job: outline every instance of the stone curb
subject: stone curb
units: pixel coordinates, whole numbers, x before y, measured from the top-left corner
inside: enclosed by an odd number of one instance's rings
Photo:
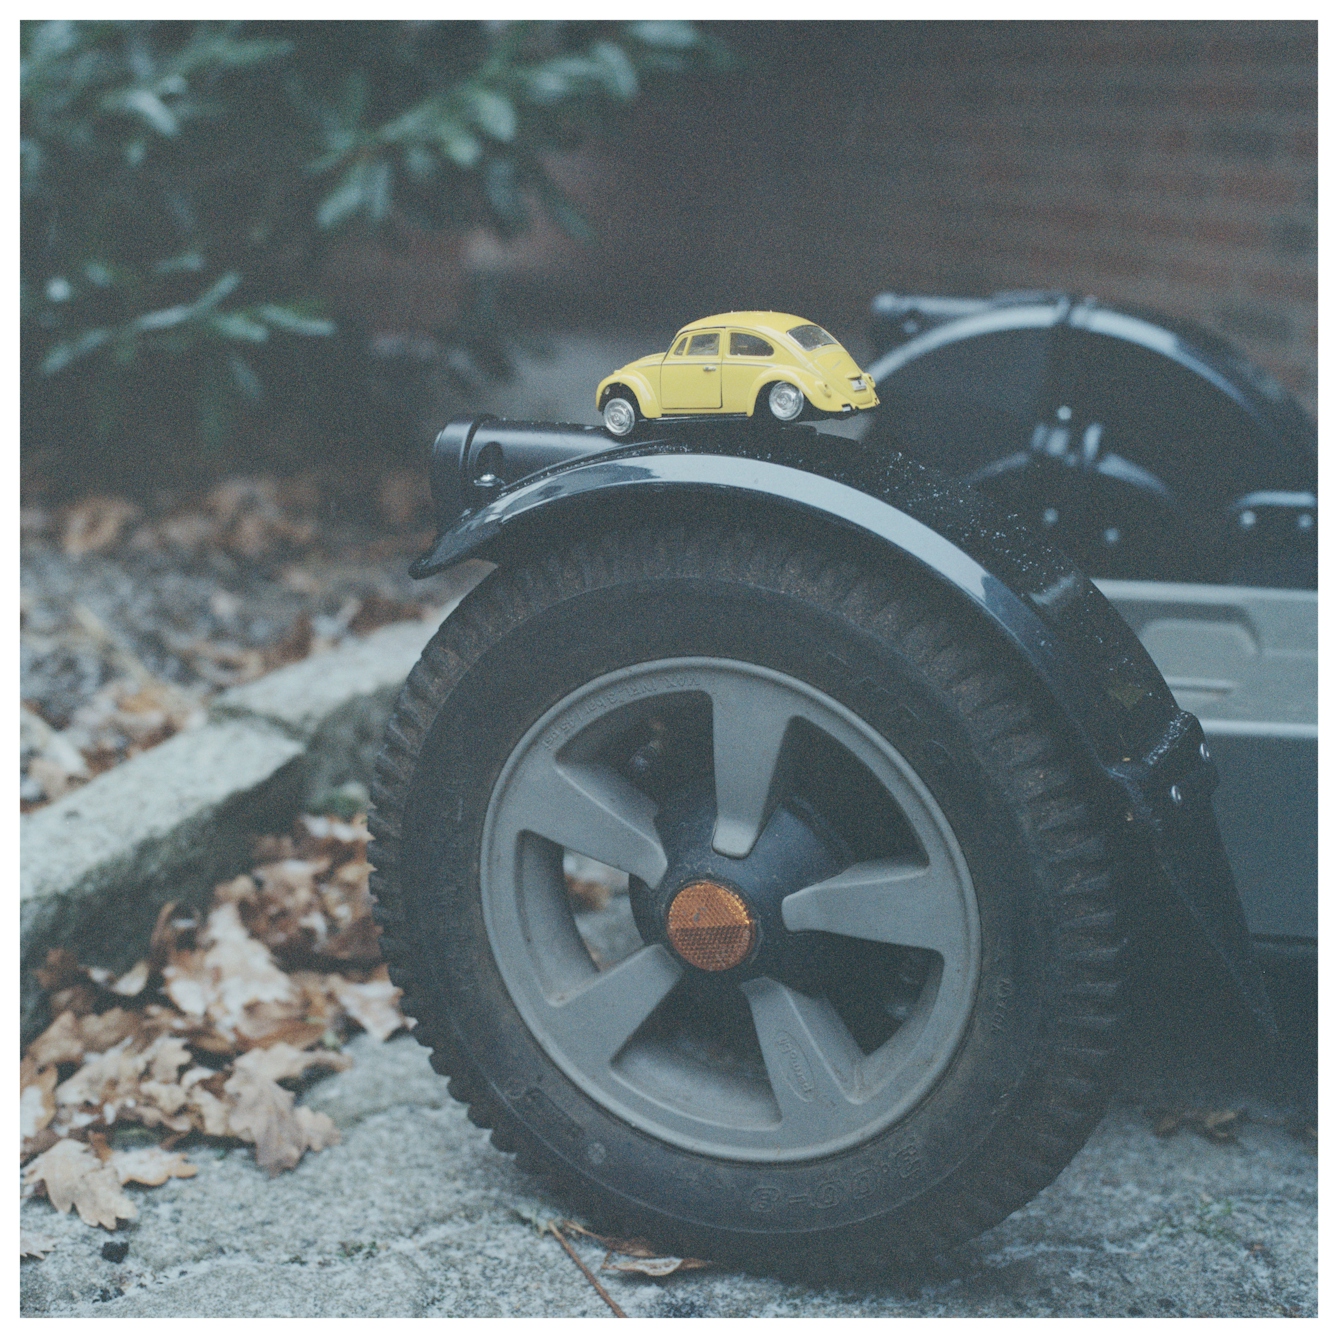
[[[170,900],[199,904],[217,882],[249,868],[251,840],[258,832],[282,829],[312,796],[352,779],[369,785],[381,734],[399,689],[432,634],[489,567],[467,562],[448,602],[422,621],[393,624],[349,645],[310,658],[223,693],[213,702],[208,722],[127,761],[20,821],[22,1028],[25,1040],[42,1024],[44,1003],[34,974],[52,947],[68,946],[83,963],[123,971],[142,952],[160,906]]]

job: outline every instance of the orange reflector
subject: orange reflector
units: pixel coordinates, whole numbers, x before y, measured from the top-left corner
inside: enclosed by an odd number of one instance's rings
[[[746,958],[755,943],[756,927],[745,901],[733,891],[717,883],[704,880],[687,884],[673,899],[668,912],[667,931],[670,942],[679,955],[690,964],[704,971],[721,971],[736,966]]]

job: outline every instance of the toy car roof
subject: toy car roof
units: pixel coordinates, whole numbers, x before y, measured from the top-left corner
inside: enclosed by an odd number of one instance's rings
[[[791,314],[772,311],[732,311],[702,318],[684,325],[675,335],[699,329],[733,325],[751,328],[778,335],[784,335],[798,326],[815,324],[806,318]]]

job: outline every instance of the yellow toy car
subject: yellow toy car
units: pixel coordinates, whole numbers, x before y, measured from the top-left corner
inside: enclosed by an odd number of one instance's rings
[[[598,384],[595,403],[611,436],[628,437],[641,419],[670,419],[686,415],[743,418],[766,417],[785,424],[806,417],[839,417],[878,406],[873,380],[828,332],[798,316],[768,311],[747,311],[709,316],[686,325],[676,334],[668,352],[646,356],[619,368]]]

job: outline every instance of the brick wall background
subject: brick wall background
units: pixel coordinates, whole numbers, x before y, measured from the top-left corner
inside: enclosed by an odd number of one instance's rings
[[[489,260],[538,279],[527,296],[537,318],[601,322],[623,319],[663,333],[712,310],[764,307],[793,310],[829,325],[858,348],[871,294],[881,290],[980,295],[1003,289],[1056,288],[1198,320],[1230,338],[1316,409],[1317,27],[1312,23],[846,23],[717,25],[742,62],[726,77],[696,79],[638,110],[621,135],[566,162],[562,172],[594,223],[598,241],[584,250],[541,230],[514,253]]]

